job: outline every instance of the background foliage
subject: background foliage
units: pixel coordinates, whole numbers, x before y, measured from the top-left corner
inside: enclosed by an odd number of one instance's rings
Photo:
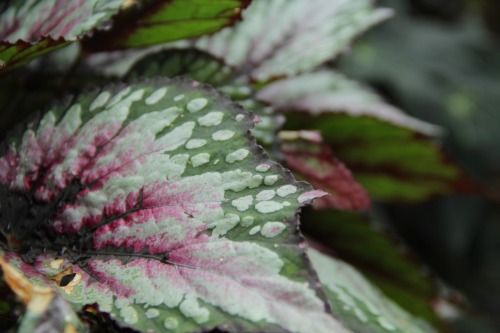
[[[271,156],[293,172],[295,176],[330,194],[317,200],[301,214],[301,230],[315,250],[309,253],[335,317],[353,332],[496,332],[499,328],[500,264],[499,195],[497,191],[500,156],[496,151],[499,129],[497,81],[499,72],[497,10],[491,2],[440,0],[379,1],[375,10],[368,1],[298,1],[290,5],[285,1],[219,1],[216,6],[204,0],[95,2],[91,10],[81,4],[61,11],[58,1],[47,3],[50,9],[46,27],[34,18],[43,7],[24,6],[23,1],[11,1],[0,4],[1,42],[0,140],[7,136],[7,131],[34,111],[67,94],[87,92],[89,86],[102,86],[111,81],[133,82],[156,76],[181,76],[214,86],[259,117],[252,133]],[[70,307],[50,289],[41,289],[20,277],[21,284],[11,288],[18,294],[28,291],[32,297],[55,299],[41,317],[23,309],[33,299],[17,298],[2,280],[0,309],[4,326],[14,329],[22,317],[21,328],[27,331],[45,325],[71,325],[79,329],[119,330],[118,326],[130,326],[131,318],[110,310],[119,325],[93,308],[75,308],[87,326],[83,326]],[[172,330],[187,331],[203,328],[271,330],[277,327],[251,323],[209,306],[211,318],[209,323],[194,315],[179,327],[169,326]],[[296,232],[279,239],[290,243],[279,253],[288,263],[282,275],[301,282],[307,271]],[[217,226],[211,235],[232,242],[262,237],[259,230],[240,237],[240,226],[228,234]],[[2,263],[6,282],[17,274],[6,261]],[[389,8],[395,9],[394,17],[360,37],[361,33],[391,16]],[[294,205],[278,218],[291,224]],[[72,319],[46,319],[60,309]],[[225,121],[238,138],[246,129]],[[279,321],[273,323],[293,332],[293,322]],[[206,34],[210,35],[173,44],[163,43]],[[190,162],[197,166],[207,162],[202,154]],[[34,24],[29,33],[11,27]],[[147,330],[149,323],[141,321],[133,328]],[[79,21],[68,30],[64,18]],[[256,159],[261,159],[257,148],[251,145]],[[27,269],[23,274],[39,279]],[[46,31],[46,35],[36,34],[32,31]],[[210,155],[218,150],[210,145]],[[256,168],[245,162],[243,168]]]

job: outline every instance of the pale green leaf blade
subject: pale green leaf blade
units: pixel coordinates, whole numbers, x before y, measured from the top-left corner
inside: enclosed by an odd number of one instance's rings
[[[214,36],[201,38],[196,44],[197,47],[225,60],[226,64],[248,70],[250,76],[258,81],[264,81],[275,77],[290,76],[310,70],[338,55],[350,42],[356,36],[373,25],[387,18],[392,13],[386,9],[374,9],[370,0],[260,0],[254,2],[243,13],[243,21],[232,28],[227,28]]]
[[[7,207],[0,218],[0,227],[5,234],[2,246],[10,249],[5,258],[30,278],[47,281],[77,309],[89,304],[95,304],[123,326],[142,331],[190,332],[217,328],[236,331],[348,332],[326,309],[322,291],[315,282],[304,254],[305,242],[298,232],[297,210],[303,204],[324,193],[294,179],[290,173],[267,157],[249,134],[254,116],[215,91],[195,81],[156,79],[122,85],[110,85],[61,101],[8,137],[0,151],[0,200],[2,208]],[[66,282],[52,278],[62,274],[66,277]]]
[[[358,272],[348,264],[323,254],[311,248],[308,253],[312,263],[327,294],[334,313],[341,318],[344,323],[356,333],[431,333],[436,331],[426,322],[409,314],[392,301],[384,296],[377,288],[373,286]]]

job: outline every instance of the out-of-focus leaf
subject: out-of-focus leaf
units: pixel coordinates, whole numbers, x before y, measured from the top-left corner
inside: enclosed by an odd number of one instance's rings
[[[12,69],[48,52],[64,46],[80,38],[95,29],[101,28],[119,9],[122,4],[122,0],[105,1],[101,0],[92,0],[88,1],[76,0],[69,1],[63,0],[16,0],[4,2],[0,7],[0,69]]]
[[[313,206],[319,209],[332,208],[343,210],[367,210],[370,206],[370,198],[363,188],[356,182],[351,173],[342,162],[335,158],[328,146],[324,144],[320,133],[313,131],[283,131],[278,134],[281,141],[281,152],[283,153],[286,164],[297,176],[306,180],[316,188],[326,191],[331,195],[316,199]]]
[[[7,69],[7,68],[12,69],[22,65],[44,54],[68,45],[71,42],[61,39],[55,40],[49,37],[44,37],[34,44],[20,40],[14,43],[11,43],[3,41],[0,42],[0,70]]]
[[[146,77],[152,77],[160,75],[168,77],[183,76],[205,83],[211,84],[230,96],[233,101],[237,101],[246,109],[255,112],[258,117],[255,127],[251,133],[258,139],[260,143],[267,146],[276,142],[276,133],[280,129],[284,122],[284,116],[275,113],[274,109],[255,99],[255,89],[253,85],[248,82],[248,78],[240,69],[232,68],[226,65],[221,61],[206,53],[201,51],[191,50],[168,50],[153,54],[145,57],[139,61],[132,67],[127,75],[129,79],[145,76]]]
[[[76,308],[95,303],[101,312],[108,313],[123,326],[145,331],[189,332],[217,328],[236,331],[348,332],[326,309],[322,292],[311,276],[304,252],[305,243],[297,231],[297,210],[302,204],[326,193],[294,180],[290,173],[269,159],[248,133],[253,124],[253,115],[232,103],[215,91],[195,81],[155,79],[93,90],[76,97],[64,99],[7,137],[0,152],[0,223],[7,261],[31,279],[50,284]]]
[[[148,46],[188,38],[197,37],[204,34],[212,33],[232,24],[241,18],[241,12],[252,0],[224,0],[220,1],[206,0],[162,0],[158,1],[152,0],[132,1],[114,20],[113,26],[110,30],[96,32],[91,39],[85,45],[87,49],[97,51]]]
[[[350,80],[338,73],[328,70],[321,70],[311,73],[307,73],[291,78],[276,81],[268,85],[258,92],[258,98],[271,104],[283,112],[296,111],[307,113],[313,116],[332,113],[339,114],[346,114],[354,117],[365,116],[373,117],[377,119],[427,135],[435,135],[440,133],[439,127],[422,121],[406,114],[385,102],[376,94],[354,81]]]
[[[358,181],[374,199],[385,201],[420,201],[428,198],[433,195],[444,194],[463,189],[468,190],[470,186],[460,170],[444,156],[439,147],[427,138],[409,129],[390,124],[371,117],[353,117],[345,115],[331,114],[314,117],[303,113],[288,113],[287,118],[287,124],[285,128],[290,130],[311,129],[319,130],[322,134],[326,143],[331,147],[337,157],[344,162],[353,173]]]
[[[197,42],[195,46],[225,60],[228,65],[246,69],[248,76],[257,81],[265,81],[275,77],[290,76],[301,72],[308,71],[333,58],[349,44],[353,38],[368,28],[390,16],[391,11],[384,9],[373,9],[370,0],[260,0],[253,2],[249,8],[243,12],[243,21],[234,27],[226,29],[210,37],[204,37]]]
[[[33,283],[26,278],[18,269],[7,263],[3,257],[0,257],[0,263],[4,276],[6,282],[12,290],[26,307],[26,309],[17,332],[23,333],[64,332],[82,332],[87,331],[76,314],[68,303],[51,288],[46,286],[44,283],[38,284]],[[25,270],[33,269],[30,267],[24,267]]]
[[[326,292],[334,313],[340,317],[355,333],[384,333],[388,332],[401,333],[427,333],[436,332],[428,323],[409,314],[396,304],[384,296],[378,289],[373,286],[358,272],[348,264],[311,249],[307,252]]]
[[[337,256],[353,265],[359,270],[374,284],[381,289],[384,293],[407,311],[416,316],[423,318],[437,326],[442,326],[441,322],[432,308],[432,304],[437,298],[436,286],[430,277],[402,244],[371,223],[364,217],[358,214],[351,213],[330,211],[321,212],[307,210],[302,215],[302,229],[309,238],[318,242],[326,248],[333,250]]]

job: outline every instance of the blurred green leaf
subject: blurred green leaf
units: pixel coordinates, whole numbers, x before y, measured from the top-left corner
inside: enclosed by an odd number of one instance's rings
[[[312,263],[326,292],[333,311],[349,328],[358,333],[384,333],[388,332],[401,333],[427,333],[436,332],[430,325],[423,320],[412,316],[385,296],[349,264],[325,255],[311,248],[308,253]]]
[[[370,223],[366,217],[353,213],[330,211],[316,211],[306,210],[302,217],[302,225],[304,233],[313,240],[319,242],[327,249],[331,249],[337,256],[353,265],[363,273],[370,281],[376,285],[389,297],[415,316],[424,318],[435,325],[440,325],[440,321],[431,307],[433,300],[437,298],[437,291],[435,285],[429,276],[415,259],[402,244]]]

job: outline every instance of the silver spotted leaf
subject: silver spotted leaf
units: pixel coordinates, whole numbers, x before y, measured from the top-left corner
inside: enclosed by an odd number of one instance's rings
[[[395,303],[386,297],[375,287],[350,265],[339,260],[325,255],[313,249],[309,249],[308,254],[326,292],[333,311],[353,332],[360,333],[437,333],[427,322],[409,314]]]
[[[243,13],[243,21],[212,36],[202,38],[196,43],[197,47],[225,60],[228,65],[245,68],[249,76],[258,81],[266,81],[275,77],[292,76],[302,72],[309,71],[339,54],[351,41],[356,36],[373,25],[389,17],[392,12],[387,9],[374,9],[370,0],[260,0],[252,3]]]
[[[121,325],[143,331],[189,332],[217,328],[236,331],[348,332],[326,309],[323,294],[310,271],[304,252],[305,244],[297,231],[297,210],[303,204],[324,193],[294,179],[292,175],[267,157],[249,134],[254,116],[214,90],[195,81],[158,79],[111,85],[59,101],[45,112],[10,134],[0,149],[0,228],[5,237],[0,240],[7,262],[19,269],[35,283],[53,287],[78,310],[89,304],[97,304],[99,311],[107,313]]]
[[[267,148],[276,142],[276,133],[282,126],[284,122],[284,117],[267,104],[257,100],[254,95],[256,89],[242,70],[225,65],[223,61],[215,58],[209,54],[201,51],[190,49],[171,49],[146,56],[132,66],[127,75],[128,78],[163,76],[170,77],[185,76],[198,81],[212,85],[230,96],[232,100],[241,104],[244,108],[253,112],[257,115],[256,123],[252,131],[257,140]]]

